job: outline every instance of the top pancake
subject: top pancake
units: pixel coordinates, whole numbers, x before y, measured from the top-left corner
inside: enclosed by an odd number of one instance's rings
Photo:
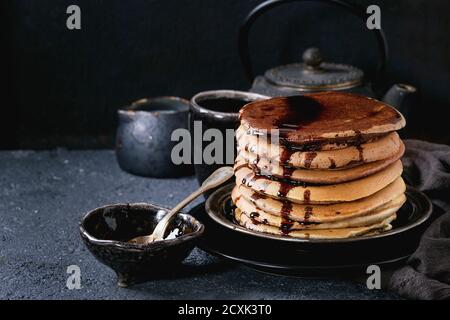
[[[405,126],[404,117],[397,111],[388,105],[374,99],[358,95],[338,92],[321,92],[323,93],[306,94],[301,96],[281,97],[258,101],[247,104],[240,111],[241,124],[253,134],[270,134],[270,130],[278,129],[280,138],[286,142],[301,145],[319,143],[327,143],[334,141],[345,140],[358,142],[363,136],[374,136],[398,130]]]

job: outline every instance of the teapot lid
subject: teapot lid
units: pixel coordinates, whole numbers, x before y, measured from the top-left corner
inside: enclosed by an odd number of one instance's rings
[[[338,90],[352,88],[362,84],[364,75],[363,71],[353,66],[342,64],[323,62],[323,58],[318,48],[308,48],[303,55],[303,63],[295,63],[272,68],[265,72],[265,78],[272,84],[284,87],[289,87],[301,91],[309,91]]]

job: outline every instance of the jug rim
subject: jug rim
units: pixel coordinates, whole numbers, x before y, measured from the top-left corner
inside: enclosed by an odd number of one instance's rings
[[[204,113],[208,113],[213,114],[222,118],[236,118],[239,114],[239,112],[226,112],[214,110],[200,105],[199,103],[203,100],[214,98],[218,98],[241,99],[249,103],[256,101],[261,100],[269,99],[270,97],[256,93],[245,91],[223,89],[213,90],[203,91],[196,94],[191,98],[190,102],[190,106],[197,111]]]
[[[132,113],[161,114],[174,114],[178,113],[189,112],[189,101],[183,98],[175,96],[158,96],[160,97],[143,98],[136,100],[125,106],[118,109],[118,113],[124,113],[128,114]],[[156,102],[166,102],[166,105],[158,108],[154,110],[142,110],[138,109],[146,106]],[[169,105],[169,102],[178,103],[178,104]]]

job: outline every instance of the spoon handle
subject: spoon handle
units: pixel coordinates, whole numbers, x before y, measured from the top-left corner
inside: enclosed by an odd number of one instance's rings
[[[173,217],[184,207],[195,199],[204,192],[216,187],[223,183],[229,179],[235,174],[232,167],[225,166],[218,169],[213,172],[202,184],[198,189],[187,197],[177,205],[162,218],[157,225],[154,230],[149,242],[163,240],[168,225]],[[132,241],[136,239],[132,239]]]

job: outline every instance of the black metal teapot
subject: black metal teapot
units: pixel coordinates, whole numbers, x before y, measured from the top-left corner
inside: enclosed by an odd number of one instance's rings
[[[395,107],[406,116],[412,99],[405,99],[416,92],[416,88],[406,84],[395,84],[386,93],[383,98],[377,97],[372,88],[372,84],[365,79],[363,71],[351,65],[325,62],[321,53],[318,48],[309,48],[303,54],[303,62],[279,66],[268,70],[261,76],[254,77],[250,56],[248,42],[248,36],[252,25],[259,17],[271,9],[283,4],[292,2],[309,1],[307,0],[270,0],[262,3],[253,9],[244,20],[239,32],[239,49],[240,57],[248,79],[253,83],[249,91],[269,96],[286,96],[303,94],[313,92],[334,90],[360,94],[371,97],[378,98]],[[376,78],[379,82],[384,76],[388,58],[388,48],[384,32],[380,29],[373,29],[377,41],[380,58]],[[366,21],[365,11],[342,1],[332,0],[318,0],[344,9]]]

